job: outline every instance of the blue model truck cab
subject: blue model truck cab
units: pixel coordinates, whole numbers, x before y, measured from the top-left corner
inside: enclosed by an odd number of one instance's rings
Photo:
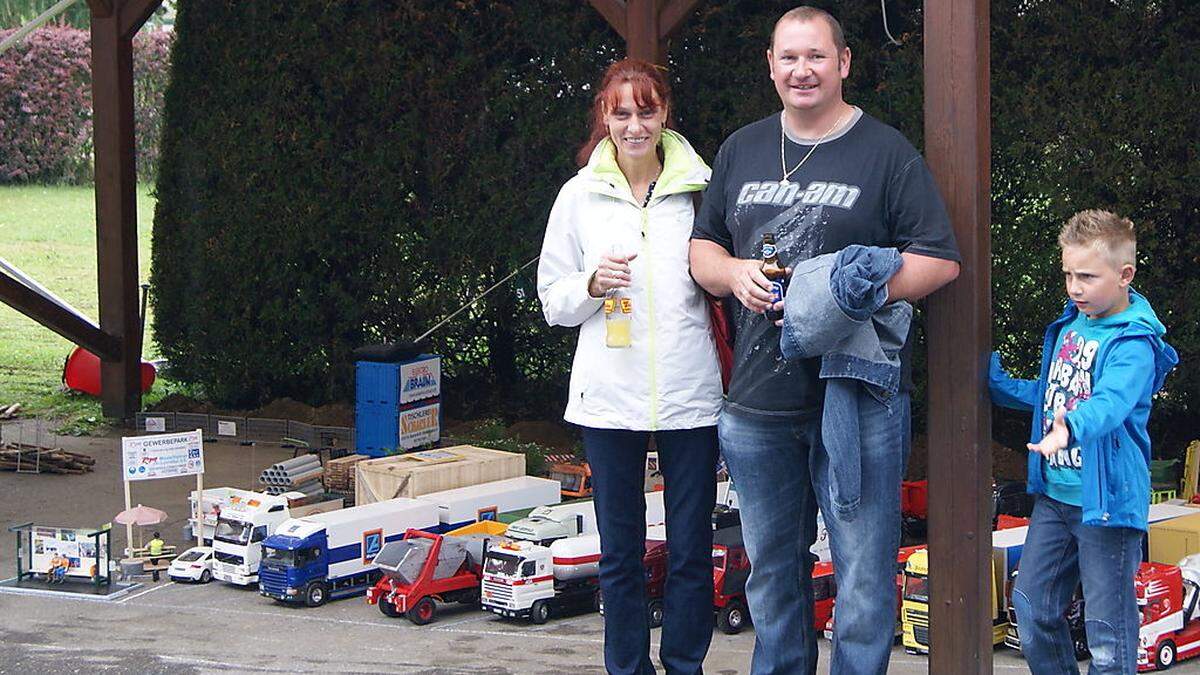
[[[276,534],[269,537],[264,541],[264,556],[260,566],[259,578],[260,594],[286,602],[303,602],[309,606],[319,606],[328,599],[330,590],[327,583],[329,569],[326,533],[322,530],[302,537]]]

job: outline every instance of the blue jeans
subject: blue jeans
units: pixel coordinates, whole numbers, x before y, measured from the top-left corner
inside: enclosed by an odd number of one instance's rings
[[[831,506],[829,461],[820,439],[821,417],[771,417],[724,410],[719,423],[720,443],[738,494],[743,535],[752,567],[746,588],[756,634],[752,673],[788,675],[817,672],[816,634],[813,626],[812,559],[809,549],[815,540],[817,508],[821,508],[830,537],[838,593],[831,671],[835,673],[886,673],[896,626],[896,561],[900,535],[900,485],[908,447],[909,396],[903,392],[881,403],[864,390],[859,401],[862,457],[861,500],[852,521],[843,521]]]
[[[668,556],[660,656],[667,673],[685,675],[701,673],[713,629],[712,512],[715,506],[715,470],[718,452],[715,426],[695,429],[653,432],[663,477]],[[642,674],[655,672],[651,659],[644,570],[645,536],[644,466],[651,432],[583,428],[583,443],[592,474],[593,492],[601,543],[600,584],[605,606],[605,663],[608,674]]]
[[[1134,578],[1142,557],[1142,531],[1130,528],[1082,525],[1081,509],[1041,495],[1037,499],[1019,564],[1019,572],[1012,596],[1023,652],[1031,671],[1036,674],[1078,673],[1072,642],[1064,614],[1076,587],[1082,581],[1085,606],[1085,627],[1092,658],[1088,673],[1135,673],[1140,621],[1134,587]]]

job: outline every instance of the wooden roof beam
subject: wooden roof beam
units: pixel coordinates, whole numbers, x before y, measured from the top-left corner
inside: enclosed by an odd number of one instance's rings
[[[588,0],[592,7],[598,11],[610,26],[619,34],[622,39],[627,39],[627,32],[626,15],[627,9],[625,0]]]
[[[682,26],[699,3],[699,0],[668,0],[659,12],[659,40],[666,40],[673,36]]]
[[[0,272],[0,300],[73,343],[82,347],[103,358],[112,359],[118,358],[120,354],[120,340],[103,332],[99,328],[56,304],[7,274]]]
[[[162,4],[162,0],[124,0],[119,7],[120,18],[119,25],[122,36],[127,39],[132,39],[145,23]]]

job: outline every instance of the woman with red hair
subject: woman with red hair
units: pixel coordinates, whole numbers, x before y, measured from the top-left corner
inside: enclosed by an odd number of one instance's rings
[[[711,516],[715,500],[716,424],[722,398],[719,368],[703,293],[689,275],[688,252],[696,199],[712,172],[682,135],[670,129],[671,91],[662,70],[648,63],[625,58],[606,69],[591,110],[591,135],[578,154],[581,170],[563,186],[551,211],[538,270],[538,294],[548,324],[580,328],[564,419],[582,427],[583,444],[592,473],[594,499],[601,542],[600,585],[605,607],[605,664],[609,673],[654,673],[649,651],[649,616],[643,567],[647,521],[643,471],[652,438],[665,484],[664,499],[669,569],[662,604],[651,603],[653,614],[663,616],[660,657],[668,673],[700,673],[712,634]],[[619,333],[606,331],[613,319],[626,322]],[[661,521],[652,506],[650,521]]]

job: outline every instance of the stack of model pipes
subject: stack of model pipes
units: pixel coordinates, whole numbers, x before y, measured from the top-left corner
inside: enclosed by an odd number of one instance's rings
[[[320,496],[324,491],[321,479],[324,471],[318,455],[308,454],[272,465],[263,471],[259,481],[266,486],[266,493],[275,495],[287,492],[301,492],[308,496]]]

